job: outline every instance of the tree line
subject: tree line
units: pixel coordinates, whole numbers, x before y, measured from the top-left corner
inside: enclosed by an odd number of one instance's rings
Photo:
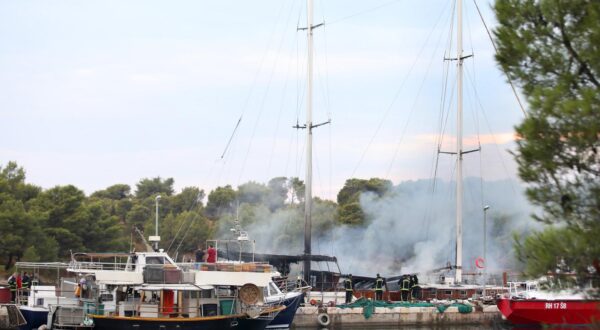
[[[71,252],[126,252],[134,247],[143,248],[140,236],[134,227],[146,236],[155,232],[156,197],[160,195],[159,206],[159,233],[161,237],[161,247],[171,254],[182,255],[191,253],[207,240],[224,234],[221,229],[230,227],[234,219],[240,217],[246,226],[260,220],[258,216],[285,211],[302,214],[304,206],[304,182],[296,178],[277,177],[264,184],[251,181],[243,184],[235,189],[229,185],[217,187],[206,196],[204,190],[197,187],[186,187],[175,193],[173,178],[143,178],[135,185],[135,189],[126,184],[115,184],[87,195],[80,189],[72,185],[57,186],[47,189],[26,182],[26,171],[14,161],[0,167],[0,236],[2,240],[0,247],[0,263],[8,270],[18,261],[54,261],[67,259]],[[382,195],[393,186],[390,181],[379,179],[350,179],[338,195],[338,203],[314,198],[314,220],[317,232],[325,231],[336,225],[361,225],[366,221],[358,203],[359,193],[366,191],[374,191]],[[295,225],[299,231],[303,222]]]

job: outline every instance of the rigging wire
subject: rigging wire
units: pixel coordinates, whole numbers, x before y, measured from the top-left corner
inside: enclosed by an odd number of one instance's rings
[[[431,169],[432,179],[429,194],[432,206],[434,203],[436,187],[440,153],[444,130],[446,126],[450,111],[450,105],[453,99],[453,95],[454,85],[452,85],[450,100],[448,103],[448,109],[446,118],[444,121],[444,113],[446,113],[446,100],[448,93],[448,85],[450,69],[450,62],[446,60],[447,54],[451,53],[453,35],[454,19],[456,3],[454,0],[452,3],[451,13],[447,22],[448,26],[449,26],[447,39],[446,50],[444,53],[442,81],[442,85],[440,99],[438,130],[439,134],[436,138],[436,147]],[[434,209],[427,209],[424,216],[425,226],[425,235],[426,239],[429,239],[429,232],[431,220],[434,215]]]
[[[393,0],[382,4],[353,14],[334,20],[327,24],[330,24],[328,25],[336,24],[343,21],[359,16],[376,11],[383,8],[391,5],[401,1],[402,0]]]
[[[409,115],[400,135],[400,137],[397,143],[391,160],[386,173],[386,177],[389,177],[399,150],[415,110],[423,88],[427,79],[436,55],[441,39],[442,34],[440,34],[434,51],[433,51],[426,70],[420,85],[416,94],[415,99],[410,109]],[[438,18],[438,21],[444,13],[446,8],[444,9]],[[437,26],[437,22],[434,28]],[[433,30],[430,32],[433,33]]]
[[[237,181],[239,186],[245,169],[245,166],[252,148],[256,131],[264,110],[267,97],[271,87],[271,84],[280,55],[276,56],[275,61],[271,69],[266,88],[260,103],[258,116],[256,118],[249,141],[245,156],[243,160],[240,172]],[[281,53],[286,34],[287,33],[282,33],[277,52],[277,55]],[[292,12],[293,7],[292,5],[290,11],[288,15],[288,22]],[[280,14],[280,16],[283,11],[283,5]],[[285,26],[287,30],[287,23]]]
[[[446,8],[445,6],[444,8],[438,17],[434,26],[430,31],[426,39],[418,53],[408,72],[401,83],[399,88],[396,92],[391,102],[387,108],[373,135],[370,140],[362,154],[357,164],[354,168],[350,177],[354,177],[356,172],[362,163],[367,153],[374,141],[379,132],[393,107],[393,106],[403,90],[408,78],[412,72],[416,65],[430,38],[438,24]]]
[[[527,117],[527,113],[525,109],[517,92],[513,82],[509,74],[503,66],[499,66],[503,69],[502,70],[506,76],[515,97],[524,116]],[[494,40],[492,36],[484,19],[476,0],[473,0],[480,18],[483,24],[489,38],[493,46],[496,55],[498,55],[498,50]]]
[[[275,133],[273,138],[273,142],[271,152],[269,158],[267,169],[267,173],[270,173],[272,162],[275,152],[276,146],[278,141],[277,136],[279,129],[282,114],[285,107],[284,105],[288,88],[289,77],[290,77],[292,66],[292,60],[290,60],[288,64],[285,79],[282,96],[281,98],[279,110],[277,117],[275,128]],[[291,10],[288,16],[288,21],[291,14]],[[287,24],[286,27],[287,30]]]
[[[175,251],[176,256],[183,242],[191,230],[190,230],[196,219],[200,217],[197,215],[192,216],[194,217],[190,217],[190,223],[184,235],[181,239]]]
[[[497,150],[500,160],[500,162],[507,176],[509,172],[500,150],[498,141],[497,141],[495,136],[492,131],[491,126],[487,117],[484,111],[482,110],[484,109],[476,89],[475,91],[474,89],[475,96],[478,104],[481,110],[481,112],[494,144]],[[514,194],[518,193],[513,183],[512,180],[509,180],[510,184]],[[471,79],[470,75],[466,75],[467,79]]]

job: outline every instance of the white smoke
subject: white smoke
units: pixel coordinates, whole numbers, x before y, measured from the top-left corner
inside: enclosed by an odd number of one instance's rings
[[[450,264],[455,265],[455,187],[453,183],[441,181],[436,182],[435,194],[431,192],[431,180],[404,182],[394,187],[392,193],[380,198],[371,193],[363,193],[359,202],[367,217],[367,224],[363,227],[338,227],[328,236],[330,244],[323,249],[332,251],[338,258],[340,265],[344,272],[369,276],[379,273],[389,276],[403,273],[424,272]],[[483,204],[492,206],[487,212],[487,268],[493,270],[513,268],[517,265],[513,255],[512,231],[523,232],[540,226],[532,221],[530,215],[534,210],[526,200],[522,188],[516,183],[507,180],[481,183],[478,178],[465,179],[465,198],[463,212],[463,268],[467,271],[475,271],[475,259],[483,255],[483,223],[484,217]],[[485,195],[481,194],[481,186],[484,186]]]
[[[403,273],[424,272],[455,263],[455,187],[453,182],[437,181],[434,194],[432,191],[432,180],[405,181],[393,187],[392,191],[381,198],[371,193],[362,193],[360,203],[368,222],[363,226],[344,226],[334,223],[335,207],[333,203],[321,201],[314,204],[313,216],[312,253],[337,256],[342,272],[370,276],[380,273],[386,277]],[[493,270],[503,270],[516,267],[512,249],[512,231],[523,232],[539,226],[529,216],[535,210],[526,200],[521,186],[513,181],[481,182],[478,178],[465,179],[463,237],[463,267],[466,272],[475,270],[474,260],[483,255],[483,205],[490,205],[487,215],[487,268]],[[302,255],[304,246],[304,220],[303,209],[298,206],[281,208],[271,213],[266,200],[261,204],[240,204],[238,212],[242,226],[256,242],[256,251],[262,253]],[[232,217],[220,221],[220,232],[223,238],[233,225]]]

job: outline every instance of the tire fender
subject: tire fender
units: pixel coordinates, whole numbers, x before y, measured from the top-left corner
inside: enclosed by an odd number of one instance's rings
[[[322,326],[328,326],[331,322],[330,316],[328,314],[324,313],[320,313],[319,315],[318,313],[317,319],[318,323]]]

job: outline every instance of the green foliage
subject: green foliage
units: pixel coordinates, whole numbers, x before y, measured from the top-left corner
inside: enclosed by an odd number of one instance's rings
[[[135,204],[127,214],[127,223],[131,225],[136,226],[141,230],[145,229],[144,228],[144,224],[151,219],[152,211],[143,205]]]
[[[375,194],[379,199],[391,190],[392,186],[391,181],[378,178],[372,178],[368,180],[354,178],[346,180],[344,187],[338,192],[337,199],[339,207],[338,216],[338,220],[340,223],[353,225],[363,225],[366,221],[365,215],[360,205],[360,195],[363,193],[370,192]]]
[[[277,177],[270,180],[267,185],[269,192],[267,199],[267,203],[271,211],[281,208],[285,205],[286,200],[288,199],[289,189],[288,179],[285,177]]]
[[[345,204],[339,208],[338,215],[338,221],[343,224],[354,225],[360,225],[364,224],[365,220],[365,215],[358,201],[353,203]]]
[[[36,262],[40,261],[40,257],[37,252],[36,248],[33,246],[29,246],[24,252],[21,260],[23,261],[32,262]]]
[[[93,193],[90,197],[115,200],[122,200],[127,198],[131,198],[131,186],[124,184],[117,184],[109,187],[103,190],[97,191]]]
[[[251,181],[238,186],[237,200],[239,203],[258,204],[263,203],[266,199],[269,193],[269,188],[262,184],[255,182]]]
[[[531,201],[543,208],[545,214],[536,218],[547,223],[567,222],[583,225],[600,220],[600,106],[600,85],[598,81],[600,73],[600,2],[579,0],[568,1],[498,0],[495,7],[500,25],[495,32],[499,46],[498,61],[514,80],[520,84],[529,102],[529,115],[517,129],[519,136],[517,158],[520,177],[531,185],[527,192]]]
[[[136,189],[135,196],[139,199],[143,199],[157,195],[167,196],[171,196],[174,191],[173,186],[174,182],[174,178],[169,178],[164,180],[159,177],[150,179],[146,178],[141,180],[136,185]]]
[[[206,215],[209,217],[214,219],[219,218],[224,214],[231,214],[234,210],[234,203],[236,199],[236,193],[230,185],[227,185],[223,187],[218,187],[214,190],[210,192],[208,196],[208,200],[206,208]]]
[[[303,181],[296,177],[292,177],[288,182],[291,198],[291,202],[292,204],[296,202],[298,203],[302,203],[304,202],[305,190],[305,186]]]
[[[178,256],[182,256],[186,252],[190,253],[194,251],[208,239],[212,239],[212,232],[210,228],[210,221],[200,213],[192,211],[185,211],[176,215],[171,213],[165,218],[161,227],[161,237],[164,247],[170,253],[177,253]]]
[[[551,227],[524,238],[518,235],[514,235],[517,256],[520,261],[524,262],[526,266],[525,273],[530,276],[534,277],[551,272],[563,280],[566,273],[576,273],[579,280],[584,280],[595,274],[591,273],[589,260],[592,260],[600,254],[600,247],[597,243],[600,231],[597,227],[593,230],[583,230],[573,227],[555,228],[557,227]]]
[[[499,49],[497,60],[510,77],[521,86],[529,104],[529,114],[516,129],[519,136],[516,158],[520,177],[529,184],[527,195],[531,202],[541,207],[542,213],[533,217],[537,220],[549,224],[557,224],[559,228],[549,228],[526,239],[518,245],[521,259],[527,262],[527,270],[530,275],[539,275],[555,269],[558,255],[570,268],[583,272],[593,263],[598,263],[600,256],[597,249],[589,249],[583,245],[589,243],[593,246],[598,244],[589,240],[591,233],[597,233],[600,225],[600,98],[600,2],[593,0],[496,0],[495,7],[499,25],[495,32]]]
[[[11,268],[14,261],[20,259],[26,249],[37,237],[32,235],[32,228],[36,228],[36,214],[28,210],[27,206],[30,201],[36,198],[41,189],[38,187],[25,183],[25,171],[14,162],[10,162],[4,167],[0,167],[0,237],[2,241],[0,245],[0,259],[4,264],[6,269]]]
[[[204,191],[196,187],[186,187],[177,195],[173,196],[169,199],[171,208],[171,212],[178,214],[183,212],[195,210],[197,211],[201,211],[203,206],[202,200],[204,199],[205,195]]]

